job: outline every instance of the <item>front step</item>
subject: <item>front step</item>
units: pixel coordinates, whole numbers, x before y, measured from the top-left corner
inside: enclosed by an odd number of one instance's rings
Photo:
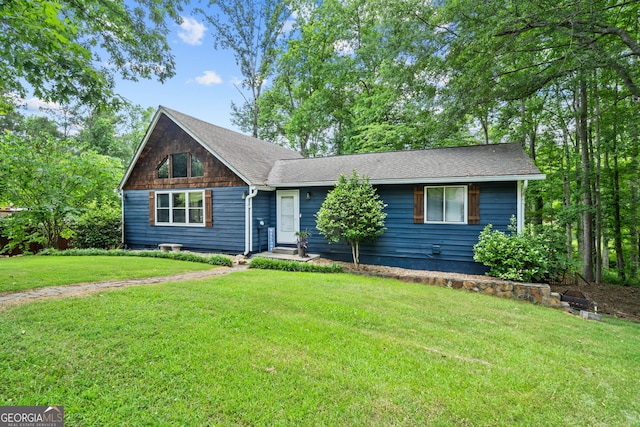
[[[298,250],[297,248],[285,247],[275,247],[272,252],[277,254],[296,255],[298,254]]]

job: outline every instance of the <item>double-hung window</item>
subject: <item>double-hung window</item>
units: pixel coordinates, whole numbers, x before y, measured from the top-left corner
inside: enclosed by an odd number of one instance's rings
[[[155,205],[156,209],[155,216],[155,223],[159,225],[192,225],[205,226],[204,197],[204,191],[199,190],[197,191],[183,191],[157,192]]]
[[[467,186],[428,186],[424,188],[425,213],[424,218],[425,223],[442,223],[467,224]]]

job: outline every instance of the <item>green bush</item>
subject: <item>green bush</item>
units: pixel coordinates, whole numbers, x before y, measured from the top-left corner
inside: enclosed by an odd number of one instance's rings
[[[343,272],[343,268],[339,265],[335,264],[329,265],[322,265],[302,262],[281,260],[258,257],[253,259],[250,264],[250,268],[265,269],[286,271],[303,272],[334,273],[339,273]]]
[[[112,249],[121,247],[122,230],[121,232],[121,211],[119,207],[109,206],[105,206],[97,207],[94,202],[94,206],[76,220],[72,227],[75,233],[73,242],[75,247],[83,249],[92,248]]]
[[[38,253],[38,256],[132,256],[145,257],[164,258],[184,261],[204,263],[216,265],[232,267],[233,261],[229,257],[222,255],[206,255],[206,256],[185,252],[142,251],[116,250],[94,249],[70,249],[62,251],[50,249],[46,249]]]
[[[555,279],[570,270],[575,268],[573,261],[568,258],[565,251],[565,236],[559,226],[555,225],[532,226],[528,225],[521,233],[517,233],[514,217],[509,228],[509,234],[493,229],[491,224],[487,225],[481,233],[478,242],[474,247],[474,259],[490,268],[489,275],[509,280],[532,282],[545,282],[551,279]]]

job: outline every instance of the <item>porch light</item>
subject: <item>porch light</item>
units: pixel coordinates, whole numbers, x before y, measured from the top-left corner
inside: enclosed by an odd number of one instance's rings
[[[306,199],[309,200],[311,199],[311,192],[307,192],[306,195]]]

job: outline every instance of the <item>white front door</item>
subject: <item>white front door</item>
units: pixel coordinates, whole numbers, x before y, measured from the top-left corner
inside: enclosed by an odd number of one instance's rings
[[[276,195],[277,199],[277,242],[289,244],[296,243],[297,239],[295,233],[299,231],[299,222],[300,217],[299,212],[299,190],[278,190]]]

